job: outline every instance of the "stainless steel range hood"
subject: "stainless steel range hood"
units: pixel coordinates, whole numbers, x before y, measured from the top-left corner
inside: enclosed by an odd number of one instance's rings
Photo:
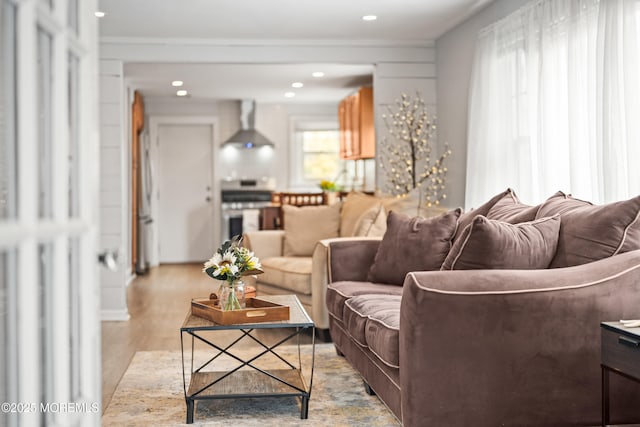
[[[242,100],[240,105],[241,109],[241,114],[240,119],[241,129],[223,143],[224,146],[230,144],[247,148],[252,148],[262,146],[274,146],[274,144],[267,138],[255,129],[255,100]]]

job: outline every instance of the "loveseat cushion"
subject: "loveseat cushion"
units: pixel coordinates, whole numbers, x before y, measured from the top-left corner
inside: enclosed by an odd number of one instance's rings
[[[398,338],[401,295],[359,295],[351,298],[345,302],[344,317],[344,326],[356,343],[363,347],[367,347],[386,364],[398,368],[399,343]]]
[[[345,302],[351,298],[360,295],[385,295],[390,296],[402,294],[402,288],[394,285],[367,282],[351,281],[342,281],[340,282],[333,282],[328,285],[326,297],[327,308],[330,314],[341,321],[344,321],[344,316]]]
[[[472,223],[465,228],[447,256],[440,270],[511,269],[543,269],[548,267],[555,254],[557,245],[560,225],[560,215],[553,217],[544,218],[534,221],[515,224],[489,219],[483,216],[477,216]]]
[[[589,202],[576,199],[562,192],[558,192],[543,203],[538,212],[537,217],[548,216],[557,213],[561,215],[561,225],[557,250],[550,267],[555,268],[580,265],[640,248],[640,196],[627,200],[601,205],[594,205]]]
[[[513,224],[524,222],[533,221],[536,217],[539,206],[532,206],[521,203],[519,199],[513,190],[508,189],[506,194],[491,207],[485,216],[489,219],[499,220]]]
[[[336,203],[332,205],[298,207],[289,205],[282,205],[285,232],[283,250],[283,255],[288,257],[297,256],[305,257],[306,256],[311,257],[316,244],[319,240],[338,237],[340,224],[340,215],[341,203]]]
[[[311,281],[312,261],[312,257],[270,257],[261,259],[262,269],[265,273],[260,275],[259,281],[300,294],[311,295]]]
[[[439,216],[428,218],[412,217],[394,212],[390,212],[387,221],[387,229],[378,248],[374,261],[369,271],[368,280],[373,282],[393,284],[401,286],[407,273],[413,271],[422,271],[439,270],[451,247],[451,241],[455,233],[458,219],[461,213],[460,209],[456,209]]]

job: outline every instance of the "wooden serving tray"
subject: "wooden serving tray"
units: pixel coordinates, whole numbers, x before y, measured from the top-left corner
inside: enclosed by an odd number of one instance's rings
[[[191,310],[193,315],[207,319],[221,325],[227,325],[249,323],[257,323],[286,320],[290,318],[289,308],[290,307],[255,298],[246,298],[246,309],[228,311],[224,311],[219,308],[217,300],[202,298],[204,299],[193,299],[191,303]]]

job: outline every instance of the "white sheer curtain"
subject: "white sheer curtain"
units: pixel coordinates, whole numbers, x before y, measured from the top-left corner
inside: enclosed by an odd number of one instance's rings
[[[640,0],[538,0],[481,31],[478,38],[470,89],[466,199],[466,208],[475,207],[506,188],[511,186],[525,202],[539,203],[558,190],[598,203],[624,199],[640,194]]]

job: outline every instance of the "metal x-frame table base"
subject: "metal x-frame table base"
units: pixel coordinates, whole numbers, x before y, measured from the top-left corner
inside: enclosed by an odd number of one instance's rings
[[[315,326],[297,326],[293,332],[273,345],[268,346],[251,334],[256,328],[233,328],[242,331],[242,335],[224,348],[199,335],[198,331],[186,329],[181,330],[181,339],[183,382],[187,410],[186,423],[193,424],[196,400],[249,398],[272,397],[286,397],[290,396],[299,397],[301,402],[300,419],[308,419],[308,405],[312,387],[315,352]],[[309,384],[307,385],[302,375],[299,336],[304,331],[310,329],[312,338],[312,355]],[[244,360],[230,352],[231,348],[245,337],[250,338],[261,346],[264,350],[248,360]],[[194,347],[196,339],[219,351],[203,364],[194,370]],[[295,337],[298,337],[298,363],[297,367],[273,350]],[[241,363],[232,370],[221,372],[202,372],[203,369],[211,364],[222,355],[228,356]],[[274,355],[286,365],[288,369],[270,370],[262,369],[253,363],[266,354]],[[184,333],[191,335],[191,377],[188,390],[186,385],[184,346]],[[223,394],[216,391],[216,386],[229,390],[234,384],[239,386],[237,392]],[[244,367],[251,367],[251,370],[239,370]],[[266,385],[268,378],[272,378],[270,385]],[[250,390],[252,384],[256,389]]]

